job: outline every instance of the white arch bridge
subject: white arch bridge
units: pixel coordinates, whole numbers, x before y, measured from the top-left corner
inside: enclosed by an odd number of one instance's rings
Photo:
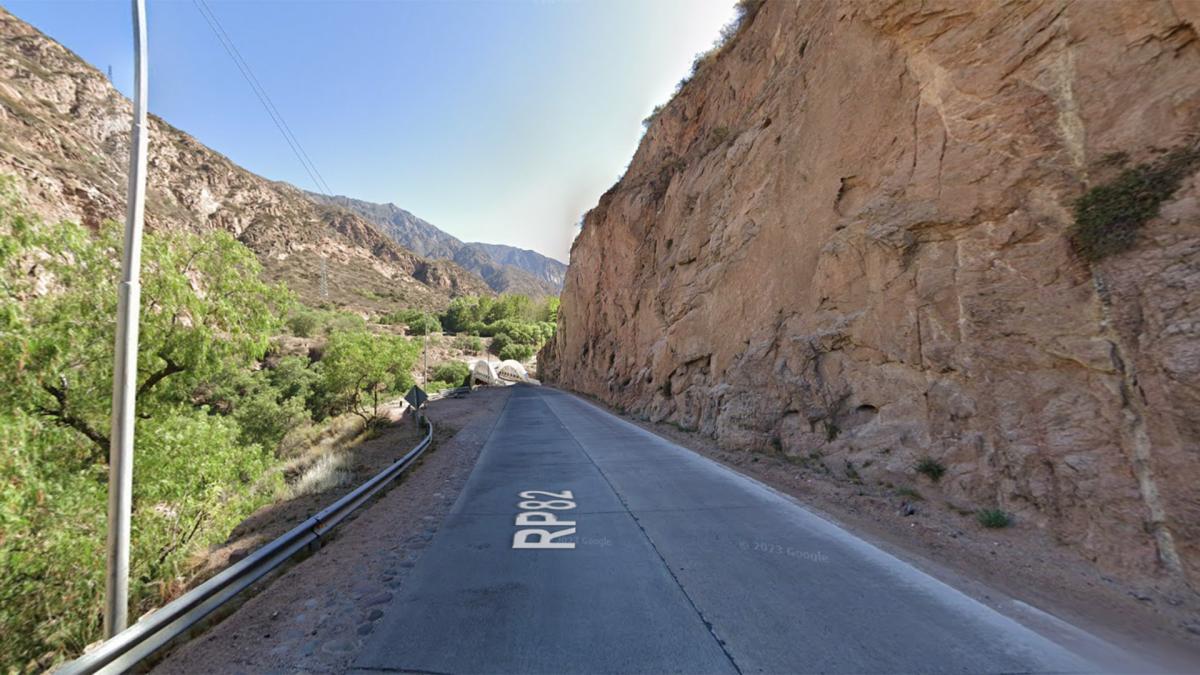
[[[537,379],[531,378],[523,364],[515,360],[506,360],[498,362],[492,362],[488,360],[481,359],[474,362],[471,370],[473,383],[479,383],[496,386],[510,385],[519,382],[533,384],[541,384]]]

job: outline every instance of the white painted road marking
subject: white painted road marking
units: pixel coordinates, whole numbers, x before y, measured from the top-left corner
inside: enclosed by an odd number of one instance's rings
[[[514,522],[516,526],[538,525],[543,527],[519,529],[514,533],[512,549],[575,549],[575,543],[554,541],[559,538],[574,535],[576,531],[574,520],[560,520],[555,511],[567,511],[576,507],[572,491],[555,492],[536,490],[527,490],[519,493],[518,497],[522,499],[517,505],[522,511],[518,512]],[[550,530],[551,526],[563,529]]]

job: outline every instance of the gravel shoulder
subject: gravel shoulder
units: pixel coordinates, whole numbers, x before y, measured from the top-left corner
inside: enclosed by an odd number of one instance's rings
[[[843,475],[817,462],[796,463],[778,454],[723,451],[713,439],[663,423],[653,423],[615,409],[587,395],[570,392],[645,429],[729,467],[801,502],[804,506],[1003,613],[1053,631],[1070,632],[1064,622],[1085,629],[1097,637],[1158,662],[1173,672],[1200,672],[1200,597],[1194,591],[1152,578],[1140,580],[1117,579],[1103,573],[1094,564],[1040,530],[1017,523],[1005,529],[982,529],[973,513],[963,511],[941,495],[936,484],[922,477],[902,492],[896,486],[874,485]]]
[[[428,413],[435,426],[435,444],[386,494],[335,531],[335,536],[314,554],[258,585],[254,595],[221,621],[173,651],[153,669],[160,674],[304,672],[329,673],[345,671],[380,618],[455,501],[510,394],[510,390],[482,388],[461,399],[445,399],[429,403]],[[371,444],[384,448],[411,447],[412,425],[405,419],[385,429]]]

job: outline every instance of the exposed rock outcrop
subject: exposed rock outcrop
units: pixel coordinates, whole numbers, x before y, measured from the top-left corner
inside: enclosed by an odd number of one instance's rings
[[[865,480],[909,483],[917,460],[927,456],[945,465],[944,494],[966,508],[1006,508],[1024,525],[1046,528],[1111,571],[1165,575],[1200,585],[1200,182],[1192,172],[1141,231],[1132,250],[1090,264],[1074,254],[1068,237],[1075,199],[1121,171],[1195,142],[1200,126],[1200,3],[1180,1],[1112,2],[766,2],[653,120],[626,174],[587,216],[572,252],[556,340],[541,354],[542,376],[646,416],[712,435],[724,446],[850,463]]]
[[[425,260],[393,242],[363,218],[343,209],[315,204],[299,189],[255,176],[156,117],[151,117],[146,221],[149,228],[203,230],[214,227],[231,232],[256,252],[270,278],[282,280],[311,302],[329,301],[358,308],[384,309],[398,305],[441,306],[458,293],[491,293],[483,281],[450,262]],[[15,177],[18,191],[33,210],[47,219],[69,219],[95,227],[106,219],[124,219],[131,106],[100,72],[30,26],[0,8],[0,174]]]

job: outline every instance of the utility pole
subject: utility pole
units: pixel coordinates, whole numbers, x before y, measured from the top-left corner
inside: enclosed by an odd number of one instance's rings
[[[432,321],[430,317],[427,315],[423,317],[424,329],[424,355],[423,378],[423,383],[424,387],[428,388],[428,344]]]
[[[132,0],[134,39],[134,76],[133,121],[131,129],[127,215],[122,264],[122,280],[118,288],[118,311],[116,331],[109,466],[108,537],[104,631],[106,637],[111,637],[123,630],[127,624],[132,479],[140,299],[139,274],[144,213],[146,160],[148,136],[146,99],[148,90],[147,37],[145,0]]]

